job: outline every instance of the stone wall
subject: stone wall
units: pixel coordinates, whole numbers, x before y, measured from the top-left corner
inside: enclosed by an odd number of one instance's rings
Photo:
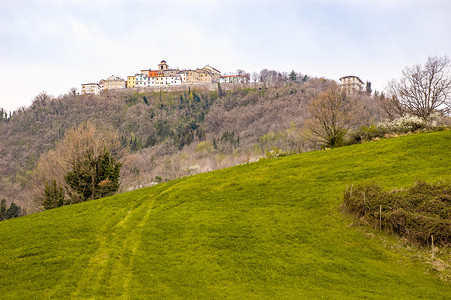
[[[218,83],[189,83],[191,84],[186,84],[167,86],[160,86],[138,87],[114,90],[114,91],[125,94],[136,92],[140,93],[163,92],[171,92],[184,91],[190,89],[195,90],[214,91],[218,91]],[[235,90],[249,88],[261,88],[266,85],[263,83],[221,83],[221,89],[225,91],[228,90]]]

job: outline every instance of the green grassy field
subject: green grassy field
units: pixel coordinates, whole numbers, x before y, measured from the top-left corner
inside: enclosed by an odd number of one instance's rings
[[[451,177],[451,131],[411,135],[398,138],[274,159],[198,175],[111,197],[43,212],[21,218],[0,222],[0,299],[88,298],[124,298],[128,299],[169,298],[356,298],[428,298],[451,298],[451,284],[439,280],[437,273],[401,246],[401,239],[361,227],[351,225],[354,219],[341,213],[342,192],[348,184],[374,180],[387,188],[401,188],[412,184],[418,177],[429,182]]]

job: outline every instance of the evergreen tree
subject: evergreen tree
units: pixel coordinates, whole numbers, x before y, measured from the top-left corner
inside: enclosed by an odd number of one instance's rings
[[[221,99],[224,95],[222,88],[220,84],[220,82],[218,82],[218,94]]]
[[[366,93],[369,95],[371,95],[372,92],[371,83],[372,82],[368,81],[366,83]]]
[[[65,177],[66,182],[77,194],[71,194],[72,202],[79,202],[96,199],[114,194],[119,189],[119,177],[121,165],[121,162],[116,163],[110,152],[105,150],[100,156],[96,158],[90,152],[86,155],[83,161],[73,163],[73,169]]]
[[[45,209],[49,209],[63,206],[65,204],[64,202],[64,198],[63,187],[57,184],[56,180],[53,180],[49,185],[46,181],[45,185],[44,192],[45,197],[42,203]]]
[[[293,69],[289,75],[289,79],[294,82],[298,81],[297,80],[297,76],[295,71]]]
[[[113,195],[119,188],[119,182],[121,162],[115,163],[114,159],[108,151],[104,151],[103,155],[97,160],[96,165],[97,163],[96,169],[97,171],[95,185],[95,189],[93,193],[95,199],[107,196]]]
[[[8,219],[15,218],[20,216],[20,212],[21,210],[19,206],[17,206],[13,201],[10,205],[10,206],[6,212],[6,219]]]
[[[0,208],[1,206],[0,213],[0,221],[6,219],[6,210],[7,212],[6,204],[6,200],[4,199],[2,199],[1,202]]]
[[[156,145],[158,141],[157,140],[155,136],[151,134],[152,135],[149,135],[147,139],[144,147],[150,147]]]

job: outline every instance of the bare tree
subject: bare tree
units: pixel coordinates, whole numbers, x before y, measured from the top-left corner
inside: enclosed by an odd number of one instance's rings
[[[442,57],[434,56],[427,59],[425,66],[417,65],[410,68],[406,68],[402,73],[402,78],[398,81],[391,81],[388,86],[389,99],[393,105],[397,106],[404,112],[426,119],[435,111],[449,112],[451,105],[451,88],[450,61],[447,56]]]
[[[268,80],[269,74],[268,76],[269,71],[268,69],[264,69],[260,71],[260,76],[259,81],[262,82],[267,82]]]
[[[253,72],[252,75],[252,81],[254,82],[258,82],[259,76],[257,72]]]
[[[375,92],[375,96],[376,98],[377,96],[377,101],[385,113],[387,117],[391,120],[393,120],[399,117],[401,117],[405,115],[405,111],[402,104],[399,102],[397,97],[392,95],[386,98],[383,92],[379,95],[376,94],[378,92]]]
[[[268,82],[274,83],[278,81],[279,75],[279,73],[278,72],[274,70],[270,70],[268,73]]]
[[[75,98],[77,94],[77,89],[73,87],[74,88],[72,88],[68,91],[68,95],[74,99],[75,99]]]
[[[41,92],[41,93],[34,97],[33,102],[32,100],[32,105],[36,105],[41,106],[46,105],[46,103],[50,101],[51,97],[44,91]]]
[[[342,92],[339,86],[336,85],[329,89],[316,95],[309,105],[308,110],[311,116],[306,122],[306,127],[310,132],[311,139],[323,147],[335,147],[343,145],[345,141],[345,137],[348,131],[358,121],[359,107],[356,99],[347,97],[345,93]]]

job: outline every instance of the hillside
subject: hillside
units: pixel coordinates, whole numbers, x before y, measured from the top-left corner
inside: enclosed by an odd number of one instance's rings
[[[150,298],[355,298],[442,298],[451,298],[451,286],[439,279],[440,273],[422,259],[419,252],[404,246],[400,239],[357,226],[350,226],[354,221],[339,211],[343,191],[347,185],[364,181],[376,181],[386,188],[401,188],[412,184],[417,177],[430,182],[450,177],[451,130],[433,133],[418,134],[324,151],[312,152],[248,164],[180,179],[131,192],[47,211],[0,223],[0,293],[5,299],[26,298]]]
[[[99,128],[115,134],[125,155],[117,157],[123,164],[121,179],[122,192],[151,184],[156,178],[173,179],[203,171],[214,170],[245,162],[252,156],[257,156],[274,146],[287,150],[302,152],[312,147],[300,133],[307,115],[306,108],[313,97],[334,82],[321,79],[313,79],[304,83],[282,84],[265,88],[243,88],[237,84],[236,89],[215,91],[192,89],[161,92],[109,91],[98,96],[90,95],[64,95],[54,98],[44,93],[37,96],[30,107],[18,109],[10,118],[0,117],[0,199],[6,198],[7,202],[15,201],[32,213],[37,210],[33,195],[27,194],[34,171],[42,154],[55,147],[69,130],[89,121]],[[365,94],[359,96],[367,109],[360,125],[365,125],[380,118],[376,100]]]

